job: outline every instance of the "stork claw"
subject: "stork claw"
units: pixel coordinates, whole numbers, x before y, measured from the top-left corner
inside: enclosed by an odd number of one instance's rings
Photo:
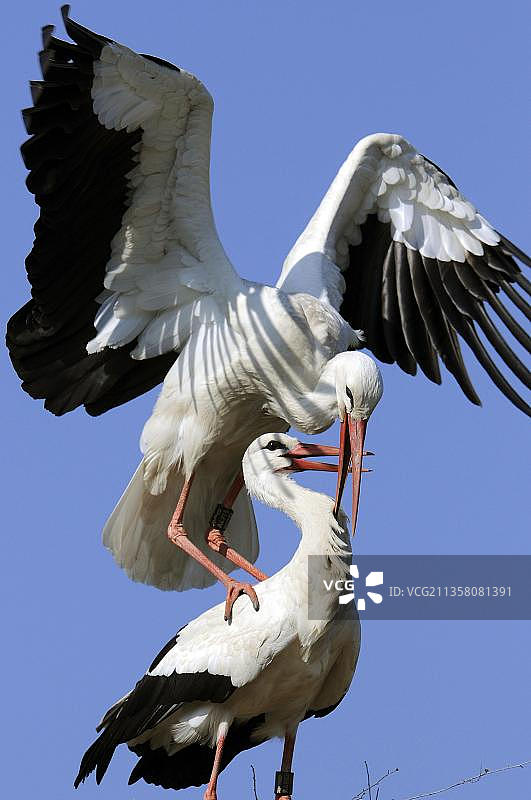
[[[254,589],[250,584],[230,579],[227,588],[227,593],[225,607],[224,620],[230,624],[232,621],[232,611],[234,604],[240,595],[244,594],[248,596],[252,603],[255,611],[259,611],[259,601]]]

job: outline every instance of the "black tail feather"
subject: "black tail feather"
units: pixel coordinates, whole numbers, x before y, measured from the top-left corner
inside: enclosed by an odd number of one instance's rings
[[[175,790],[187,788],[191,786],[201,786],[209,781],[212,770],[215,751],[209,746],[198,744],[191,745],[170,756],[164,748],[151,749],[148,743],[131,748],[140,758],[130,775],[129,781],[130,785],[142,779],[147,783]],[[264,714],[252,718],[244,723],[232,725],[227,736],[221,761],[222,771],[238,754],[263,742],[265,738],[252,738],[253,733],[265,720]]]
[[[129,748],[140,757],[129,778],[129,785],[141,779],[148,783],[167,788],[179,789],[205,784],[210,779],[215,751],[210,746],[199,744],[189,745],[173,755],[169,756],[164,748],[152,750],[149,741]],[[121,737],[115,725],[111,731],[108,727],[89,748],[83,756],[78,774],[74,782],[75,789],[95,770],[97,785],[103,778]],[[258,727],[264,723],[266,716],[262,714],[240,724],[234,723],[228,733],[221,762],[222,771],[236,755],[263,742],[265,738],[252,738]]]
[[[100,783],[104,775],[111,760],[115,750],[119,743],[118,738],[107,728],[102,733],[88,749],[84,755],[81,762],[78,774],[74,782],[74,788],[78,788],[79,784],[85,781],[92,771],[96,770],[96,783]]]

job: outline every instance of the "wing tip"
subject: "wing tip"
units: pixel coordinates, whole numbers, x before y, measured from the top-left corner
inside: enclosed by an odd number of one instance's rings
[[[55,25],[49,24],[42,27],[41,32],[42,41],[43,49],[47,48],[55,30]]]
[[[68,20],[69,22],[69,15],[71,6],[68,4],[63,4],[60,8],[60,12],[64,23],[66,28],[66,24]]]
[[[99,57],[102,47],[113,40],[94,32],[75,21],[69,16],[70,12],[70,5],[66,4],[61,7],[61,14],[64,26],[67,33],[74,42],[89,52],[94,56]]]

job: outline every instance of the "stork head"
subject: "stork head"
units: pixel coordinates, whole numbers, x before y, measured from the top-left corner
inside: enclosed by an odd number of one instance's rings
[[[383,391],[383,381],[377,365],[371,357],[360,351],[349,351],[336,356],[330,363],[334,370],[338,415],[341,423],[340,446],[335,508],[334,513],[338,511],[349,466],[350,459],[352,459],[353,500],[352,505],[352,531],[355,531],[359,503],[363,450],[367,421],[381,398]]]
[[[330,363],[333,367],[339,420],[343,423],[347,415],[353,419],[368,419],[381,398],[383,391],[383,381],[377,365],[373,359],[365,353],[360,351],[350,351],[336,355]]]
[[[242,464],[245,481],[248,488],[256,479],[275,472],[289,470],[292,464],[289,451],[299,445],[298,440],[284,433],[272,433],[261,435],[250,444],[244,455]]]
[[[303,444],[293,437],[283,433],[272,433],[262,435],[252,442],[244,454],[242,465],[245,482],[249,492],[262,501],[272,505],[272,497],[277,495],[273,488],[270,480],[280,477],[287,478],[289,473],[310,470],[332,472],[338,472],[337,464],[306,460],[316,456],[338,456],[338,448],[317,444]]]

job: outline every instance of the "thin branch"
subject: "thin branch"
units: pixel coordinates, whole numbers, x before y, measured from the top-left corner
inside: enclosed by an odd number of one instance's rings
[[[523,769],[531,765],[531,760],[518,763],[495,769],[483,768],[475,775],[461,780],[449,786],[436,790],[424,793],[413,795],[400,800],[421,800],[425,798],[430,798],[467,784],[476,783],[480,780],[488,775],[498,774],[519,768]],[[360,794],[359,797],[364,796]]]
[[[257,793],[256,775],[254,766],[251,764],[252,777],[254,800],[259,800]]]
[[[366,771],[367,779],[367,789],[369,796],[369,800],[372,800],[371,784],[370,779],[370,775],[368,765],[366,759],[364,762]]]
[[[399,767],[392,770],[389,770],[377,780],[374,783],[370,784],[353,797],[352,800],[361,800],[374,788],[379,786],[379,784],[391,775],[399,771]],[[364,762],[366,766],[367,769],[367,762]]]

